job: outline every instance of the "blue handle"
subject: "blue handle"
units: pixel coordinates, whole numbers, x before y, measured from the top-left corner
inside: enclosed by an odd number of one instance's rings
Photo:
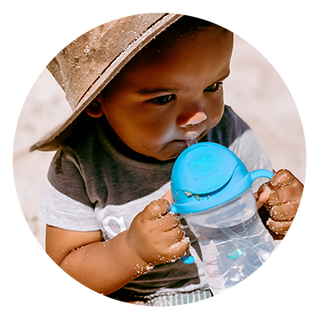
[[[194,262],[194,258],[195,257],[186,255],[182,257],[181,260],[186,264],[192,264]]]
[[[274,175],[273,172],[263,169],[257,169],[259,170],[255,170],[249,173],[250,177],[251,180],[253,181],[258,178],[263,177],[265,177],[271,179],[273,176]]]

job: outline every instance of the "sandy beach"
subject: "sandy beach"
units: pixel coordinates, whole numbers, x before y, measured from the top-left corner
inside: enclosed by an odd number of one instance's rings
[[[263,56],[245,41],[236,36],[230,76],[224,83],[225,97],[225,103],[231,106],[254,130],[262,145],[268,153],[273,163],[274,169],[286,168],[293,172],[304,183],[306,162],[305,145],[303,130],[298,111],[288,89],[277,72]],[[53,155],[53,152],[29,152],[29,147],[40,139],[49,131],[59,124],[71,114],[71,110],[64,97],[64,93],[46,69],[39,76],[26,99],[19,118],[16,132],[13,157],[14,163],[14,174],[17,193],[23,214],[32,232],[42,247],[44,247],[45,224],[37,219],[35,215],[43,195],[43,191],[48,167]]]

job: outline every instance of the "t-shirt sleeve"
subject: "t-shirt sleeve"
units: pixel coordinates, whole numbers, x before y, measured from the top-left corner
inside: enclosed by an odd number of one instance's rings
[[[76,231],[92,231],[100,229],[95,216],[94,205],[90,200],[86,191],[86,186],[81,173],[81,167],[71,150],[66,147],[62,147],[57,152],[52,161],[49,169],[43,198],[37,213],[37,217],[45,222],[46,224],[64,229]]]
[[[272,164],[268,155],[262,147],[253,131],[250,128],[241,134],[229,147],[230,150],[235,153],[244,164],[249,172],[259,169],[264,169],[272,171]],[[252,190],[256,192],[259,186],[269,180],[266,178],[258,178],[253,182],[252,186]]]

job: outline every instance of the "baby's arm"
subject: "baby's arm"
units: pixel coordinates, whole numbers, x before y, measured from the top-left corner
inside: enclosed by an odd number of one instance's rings
[[[78,232],[60,229],[58,228],[47,226],[46,245],[46,249],[48,254],[62,269],[79,282],[93,290],[98,292],[107,294],[116,290],[128,282],[130,278],[134,278],[135,270],[134,264],[141,264],[144,268],[146,265],[138,257],[133,255],[128,249],[124,232],[108,242],[103,242],[100,231],[86,232]]]
[[[46,249],[49,256],[64,270],[71,276],[84,285],[97,292],[107,294],[112,293],[157,264],[176,260],[184,255],[188,249],[189,244],[184,238],[184,234],[177,217],[169,212],[170,206],[167,200],[161,199],[150,203],[146,208],[135,217],[129,229],[121,233],[109,241],[102,241],[101,231],[83,232],[70,231],[48,226],[46,238]]]

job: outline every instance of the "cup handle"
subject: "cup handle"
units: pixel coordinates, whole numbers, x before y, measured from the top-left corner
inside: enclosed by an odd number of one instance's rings
[[[182,262],[186,264],[190,264],[194,263],[194,257],[192,255],[188,256],[190,255],[186,255],[181,258]]]
[[[273,172],[263,169],[257,169],[259,170],[255,170],[249,173],[250,177],[251,180],[253,181],[258,178],[263,177],[265,177],[271,179],[273,176],[274,175]]]

